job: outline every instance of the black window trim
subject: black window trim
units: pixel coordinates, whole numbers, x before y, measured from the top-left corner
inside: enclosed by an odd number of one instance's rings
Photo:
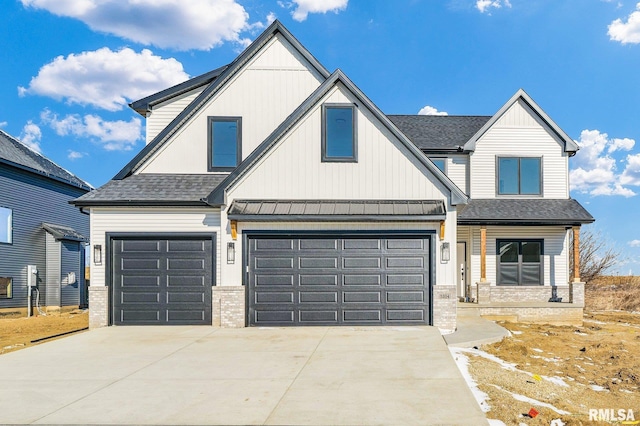
[[[353,103],[324,103],[322,106],[321,133],[321,162],[328,162],[357,163],[358,161],[357,118],[357,105]],[[353,156],[349,157],[328,157],[326,154],[326,143],[327,145],[326,136],[326,112],[327,108],[336,108],[351,109],[353,118],[352,127]]]
[[[544,286],[544,239],[536,238],[496,238],[496,285],[503,286],[537,286],[535,285]],[[520,247],[523,242],[535,242],[540,244],[540,260],[539,264],[540,272],[540,282],[536,284],[526,284],[522,283],[522,266],[523,264],[521,251]],[[518,284],[504,284],[499,282],[501,274],[500,249],[500,244],[504,242],[515,242],[519,244],[518,255]]]
[[[495,171],[496,169],[496,197],[507,198],[511,197],[516,198],[542,198],[544,195],[543,168],[544,170],[543,156],[522,156],[500,155],[496,157]],[[539,159],[540,161],[539,179],[540,185],[540,192],[537,194],[521,194],[520,160],[523,159]],[[500,159],[518,159],[518,194],[504,194],[500,192]]]
[[[207,116],[207,123],[208,134],[207,139],[207,168],[208,172],[229,172],[234,170],[242,161],[242,116]],[[237,125],[237,151],[236,166],[232,167],[217,167],[213,165],[213,136],[212,132],[213,128],[212,126],[213,122],[222,122],[228,122],[235,121]]]
[[[14,210],[11,208],[3,206],[0,206],[0,209],[4,209],[9,211],[11,219],[7,233],[8,241],[0,241],[0,244],[7,245],[12,245],[13,243],[13,233],[14,225],[13,227],[14,217]],[[0,224],[0,226],[5,226],[2,224]]]

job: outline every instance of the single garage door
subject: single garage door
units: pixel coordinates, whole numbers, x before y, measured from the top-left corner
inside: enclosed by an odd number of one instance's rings
[[[112,239],[113,321],[117,325],[185,325],[212,324],[211,293],[213,266],[212,240],[200,238],[162,238],[144,237]]]
[[[430,240],[429,236],[339,237],[316,236],[302,237],[257,237],[249,237],[249,281],[249,325],[293,325],[430,324],[431,319]]]

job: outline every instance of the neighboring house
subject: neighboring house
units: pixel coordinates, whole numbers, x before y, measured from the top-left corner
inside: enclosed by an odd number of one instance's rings
[[[89,216],[71,205],[70,201],[86,193],[91,189],[90,185],[23,144],[0,129],[0,309],[26,309],[28,304],[28,284],[32,283],[35,288],[31,291],[32,307],[36,308],[36,301],[45,309],[85,306],[87,297],[84,282],[84,247],[89,235]]]
[[[91,212],[91,243],[97,256],[91,269],[90,326],[138,324],[211,324],[225,326],[295,325],[430,324],[447,331],[455,330],[458,300],[477,300],[485,315],[515,315],[513,309],[529,312],[534,302],[538,314],[557,321],[582,311],[579,277],[569,277],[570,230],[594,220],[576,201],[569,199],[568,160],[578,148],[523,91],[519,91],[494,117],[385,116],[340,70],[329,73],[277,20],[231,64],[131,104],[147,121],[147,146],[106,185],[74,201],[76,205]],[[570,295],[575,303],[549,303],[556,293],[567,302]],[[516,304],[530,300],[524,308]]]

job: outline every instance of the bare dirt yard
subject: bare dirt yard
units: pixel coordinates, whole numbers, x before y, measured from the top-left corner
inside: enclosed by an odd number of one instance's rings
[[[46,338],[64,333],[85,329],[88,327],[88,311],[76,309],[70,311],[58,313],[49,313],[45,316],[36,316],[28,318],[24,315],[0,315],[0,355],[6,353],[51,340]],[[40,339],[46,339],[39,342],[36,341]]]
[[[454,357],[466,367],[478,387],[474,391],[479,399],[484,399],[482,406],[493,425],[545,425],[640,424],[640,285],[634,278],[633,283],[613,283],[609,280],[587,286],[587,306],[583,326],[577,327],[498,322],[511,332],[511,336],[497,343],[472,350],[454,350]],[[590,410],[597,410],[601,420],[595,421],[589,416]],[[538,413],[534,418],[528,415],[532,408]]]

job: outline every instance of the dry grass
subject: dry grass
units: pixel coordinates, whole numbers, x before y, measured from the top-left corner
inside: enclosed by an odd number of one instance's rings
[[[592,311],[611,311],[613,310],[635,312],[640,312],[640,277],[636,276],[603,276],[592,282],[587,283],[585,289],[585,297],[586,309]]]

